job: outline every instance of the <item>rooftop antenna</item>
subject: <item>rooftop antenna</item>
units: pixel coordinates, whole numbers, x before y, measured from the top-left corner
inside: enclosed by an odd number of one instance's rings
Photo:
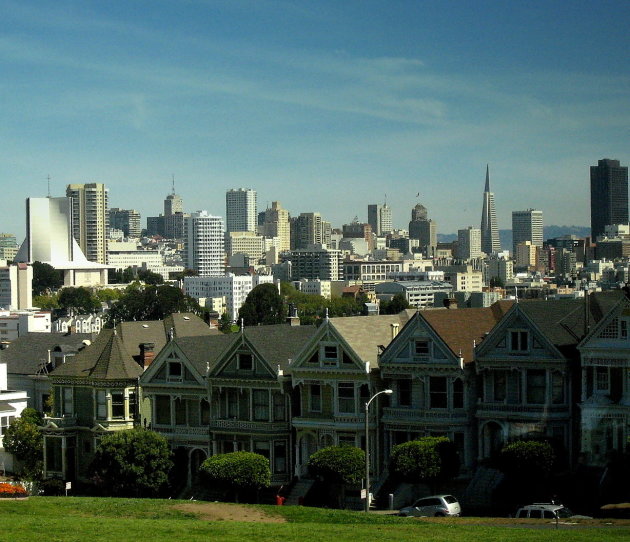
[[[50,198],[51,198],[50,187],[50,180],[51,178],[49,174],[48,173],[47,180],[47,197]]]
[[[387,194],[385,194],[384,205],[387,206]]]
[[[174,174],[172,174],[172,194],[175,195],[175,185]]]

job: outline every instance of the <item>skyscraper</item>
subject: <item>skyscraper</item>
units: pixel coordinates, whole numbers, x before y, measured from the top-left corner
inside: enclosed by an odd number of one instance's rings
[[[483,198],[483,205],[480,230],[481,230],[481,249],[484,253],[489,254],[500,252],[501,248],[497,222],[494,195],[490,190],[489,179],[489,166],[487,165],[485,186]]]
[[[292,217],[290,222],[291,224],[291,244],[292,250],[297,249],[306,248],[311,245],[318,244],[330,245],[331,226],[329,222],[323,220],[320,213],[314,212],[312,213],[302,213],[297,217]]]
[[[481,256],[481,234],[480,229],[471,226],[467,228],[458,230],[458,246],[457,257],[462,260],[468,260],[478,258]]]
[[[382,205],[376,204],[368,204],[368,223],[372,226],[372,231],[375,235],[380,236],[392,231],[392,214],[391,209],[386,203]]]
[[[88,183],[84,184],[68,184],[66,191],[66,196],[72,198],[72,227],[73,235],[86,257],[89,261],[106,264],[107,248],[107,232],[109,219],[108,212],[108,190],[103,183]]]
[[[225,273],[224,250],[224,226],[222,217],[212,216],[206,210],[196,212],[185,218],[184,227],[184,259],[186,267],[197,272],[199,276],[221,276]]]
[[[606,159],[598,160],[598,166],[590,166],[591,210],[591,232],[593,239],[604,234],[605,226],[619,224],[628,224],[629,220],[628,191],[628,168],[620,166],[619,160]]]
[[[279,238],[279,242],[278,251],[289,251],[291,247],[290,223],[288,210],[284,209],[278,201],[273,201],[271,208],[266,209],[265,214],[265,219],[263,228],[265,237],[271,238],[275,237]]]
[[[232,188],[225,193],[225,229],[227,233],[235,231],[256,231],[256,225],[258,212],[256,202],[256,191],[249,188]]]
[[[111,208],[109,211],[109,225],[110,229],[117,229],[122,230],[125,236],[135,238],[140,237],[141,232],[140,219],[141,221],[140,213],[134,209],[129,209]]]
[[[529,241],[533,245],[542,248],[543,244],[543,212],[539,210],[529,209],[522,211],[512,211],[512,218],[513,252],[514,257],[517,253],[517,245]]]
[[[409,223],[409,238],[418,240],[421,248],[428,257],[433,257],[437,244],[437,222],[427,218],[427,210],[425,206],[418,204],[414,206],[411,212],[412,219]]]

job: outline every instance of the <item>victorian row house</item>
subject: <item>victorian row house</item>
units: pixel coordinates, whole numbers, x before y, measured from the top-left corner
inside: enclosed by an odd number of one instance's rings
[[[510,440],[534,436],[550,437],[564,451],[569,464],[581,457],[603,465],[608,450],[622,447],[627,440],[630,411],[628,372],[630,345],[627,331],[630,307],[625,297],[613,293],[589,295],[587,302],[576,300],[514,302],[504,301],[487,308],[469,309],[406,310],[396,315],[325,318],[319,327],[288,325],[246,327],[236,334],[220,335],[192,315],[174,315],[163,322],[131,322],[103,332],[97,340],[51,373],[55,410],[45,428],[47,474],[72,479],[90,477],[85,468],[99,438],[106,432],[141,425],[165,435],[174,451],[180,482],[191,484],[202,461],[210,455],[240,450],[254,451],[269,458],[273,482],[278,486],[307,475],[307,461],[313,452],[328,445],[366,446],[365,404],[377,391],[392,389],[391,396],[380,395],[370,409],[368,423],[371,466],[375,481],[386,476],[386,466],[392,446],[425,435],[448,436],[459,449],[463,476],[472,476],[476,466]]]

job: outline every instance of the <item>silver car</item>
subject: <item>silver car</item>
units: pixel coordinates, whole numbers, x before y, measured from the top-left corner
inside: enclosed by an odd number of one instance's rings
[[[398,515],[408,517],[437,517],[460,516],[461,512],[461,508],[457,499],[451,495],[436,495],[434,496],[424,497],[418,500],[410,506],[401,509]]]

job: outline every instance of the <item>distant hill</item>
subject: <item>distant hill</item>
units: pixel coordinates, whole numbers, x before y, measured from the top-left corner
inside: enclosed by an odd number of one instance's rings
[[[575,235],[579,237],[585,237],[589,235],[591,231],[590,227],[578,226],[563,226],[551,225],[549,226],[544,226],[544,238],[545,240],[567,235]],[[512,246],[512,229],[501,229],[499,232],[502,249],[506,249],[511,250]],[[451,242],[457,239],[457,234],[438,234],[438,242]]]

